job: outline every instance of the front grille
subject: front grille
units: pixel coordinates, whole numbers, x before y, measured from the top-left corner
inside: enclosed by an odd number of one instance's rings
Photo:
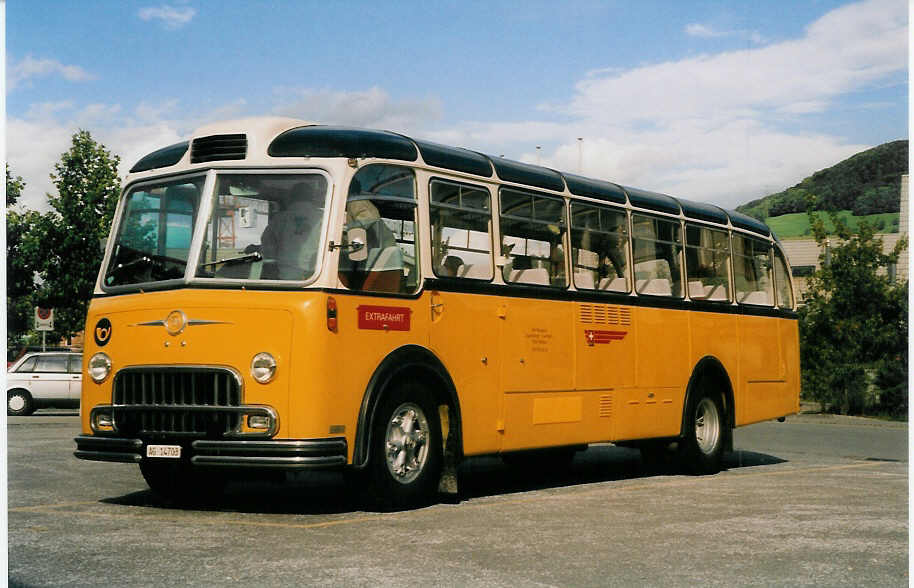
[[[218,438],[240,430],[242,415],[236,408],[242,404],[242,392],[239,378],[233,371],[222,368],[195,367],[191,368],[129,368],[119,371],[113,382],[113,412],[115,428],[120,434],[135,435],[164,433],[199,437]]]
[[[199,163],[222,160],[240,160],[246,157],[247,143],[246,134],[227,134],[225,135],[215,135],[194,139],[191,148],[191,163]]]

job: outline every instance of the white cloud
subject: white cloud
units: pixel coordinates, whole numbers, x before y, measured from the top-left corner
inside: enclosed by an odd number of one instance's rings
[[[336,124],[396,130],[402,132],[409,132],[426,127],[441,117],[441,102],[436,98],[395,100],[384,90],[378,87],[373,87],[367,90],[351,92],[294,88],[276,88],[275,95],[280,97],[281,102],[273,108],[274,114],[294,117],[325,124]]]
[[[67,65],[52,59],[37,59],[30,55],[18,62],[10,64],[7,70],[7,89],[12,90],[33,79],[51,76],[59,76],[68,81],[75,82],[81,82],[95,79],[95,76],[81,67],[74,65]]]
[[[579,170],[577,137],[584,137],[582,165],[585,174],[694,199],[734,206],[788,186],[867,147],[837,137],[791,129],[804,115],[826,113],[840,96],[881,83],[904,72],[907,64],[907,14],[902,3],[886,0],[871,0],[838,8],[811,24],[800,38],[758,48],[701,56],[621,70],[593,70],[577,83],[573,96],[563,105],[543,107],[571,122],[466,123],[439,134],[442,138],[468,139],[462,143],[536,162],[535,144],[550,145],[541,158],[542,164],[570,171]]]
[[[685,28],[686,35],[702,38],[717,38],[734,37],[750,41],[756,44],[760,44],[765,42],[764,37],[756,31],[752,31],[743,29],[738,30],[722,31],[716,30],[710,26],[698,23],[690,23]]]
[[[180,7],[166,4],[154,7],[150,6],[141,8],[138,13],[139,18],[144,21],[159,21],[166,29],[175,30],[186,25],[193,19],[196,14],[196,9],[188,6]]]

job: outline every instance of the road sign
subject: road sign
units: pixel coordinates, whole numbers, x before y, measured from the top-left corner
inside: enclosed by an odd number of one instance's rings
[[[49,308],[35,307],[35,329],[38,331],[54,331],[54,316],[53,309]]]

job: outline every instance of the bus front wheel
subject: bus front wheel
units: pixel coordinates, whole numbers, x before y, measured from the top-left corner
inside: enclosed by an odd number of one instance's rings
[[[720,471],[727,433],[725,415],[719,395],[713,393],[703,387],[699,392],[691,398],[686,413],[684,437],[680,447],[685,466],[694,474],[712,474]]]
[[[426,390],[414,382],[408,382],[397,387],[383,399],[376,415],[373,428],[370,471],[371,485],[375,493],[375,502],[382,508],[394,509],[422,505],[431,500],[437,487],[442,461],[442,446],[439,419],[433,400]]]

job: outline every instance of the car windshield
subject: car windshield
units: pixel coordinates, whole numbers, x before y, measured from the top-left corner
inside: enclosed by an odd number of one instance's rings
[[[226,280],[277,280],[300,281],[309,280],[316,272],[328,187],[326,176],[315,173],[258,173],[223,173],[217,177],[214,206],[208,222],[196,277]]]
[[[103,278],[103,285],[110,287],[183,278],[189,256],[193,229],[200,203],[200,196],[205,178],[199,177],[154,184],[145,184],[134,188],[126,195],[123,205],[123,213],[110,260]]]

